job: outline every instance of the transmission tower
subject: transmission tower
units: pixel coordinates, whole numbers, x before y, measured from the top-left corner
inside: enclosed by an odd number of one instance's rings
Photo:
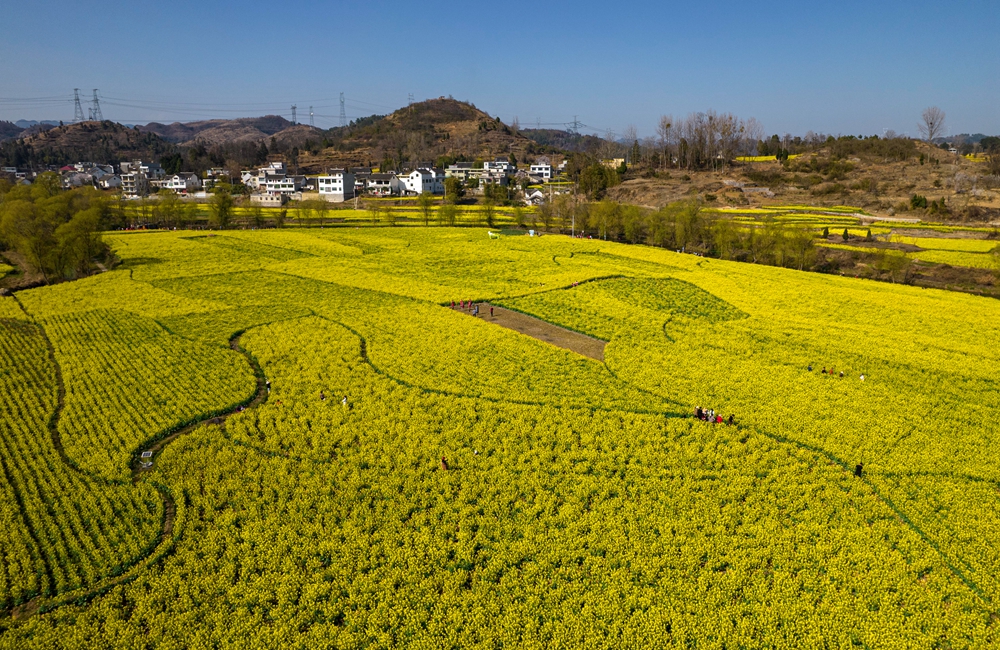
[[[411,93],[409,93],[408,96],[408,105],[412,105],[414,102],[414,95]]]
[[[77,87],[74,91],[74,103],[75,109],[73,122],[80,122],[84,121],[84,115],[79,96],[79,90]]]
[[[297,122],[296,112],[297,110],[297,106],[293,104],[291,107],[292,115],[292,119],[291,121],[294,126]]]
[[[344,92],[340,92],[340,116],[339,114],[340,121],[340,126],[342,127],[346,126],[346,120],[345,99]]]
[[[311,127],[315,127],[314,115],[313,108],[312,106],[309,107],[310,125]]]
[[[99,103],[98,94],[98,89],[93,89],[93,94],[91,114],[91,119],[98,121],[103,121],[103,117],[101,108]]]
[[[575,134],[579,134],[579,128],[582,124],[578,120],[576,115],[574,115],[574,119],[570,126],[570,131]]]

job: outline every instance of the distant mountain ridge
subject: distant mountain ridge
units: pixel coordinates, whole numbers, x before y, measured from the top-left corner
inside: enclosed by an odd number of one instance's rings
[[[59,127],[39,121],[25,129],[10,123],[0,123],[0,162],[6,165],[25,166],[63,165],[85,160],[101,163],[114,163],[135,158],[157,161],[170,156],[181,169],[199,171],[212,167],[235,165],[251,167],[273,156],[283,157],[302,173],[318,173],[334,167],[377,165],[394,169],[419,162],[445,164],[450,160],[486,160],[513,155],[521,160],[538,154],[586,150],[594,145],[595,138],[557,130],[519,131],[470,103],[442,97],[412,104],[387,115],[374,115],[356,120],[347,126],[323,130],[305,124],[294,124],[279,115],[166,123],[153,122],[131,128],[111,121],[71,123]]]
[[[53,126],[57,126],[62,123],[58,121],[46,120],[39,121],[33,120],[26,120],[22,119],[17,121],[13,123],[22,129],[26,129],[40,124]]]
[[[183,123],[177,122],[167,125],[155,122],[137,126],[141,132],[154,133],[169,142],[185,146],[193,145],[197,141],[209,144],[265,141],[291,130],[287,137],[293,134],[304,135],[314,131],[316,139],[322,137],[322,130],[305,125],[295,124],[277,114],[253,118],[219,119]],[[282,139],[298,139],[294,136]]]
[[[16,138],[0,144],[0,164],[20,167],[24,166],[36,168],[48,165],[62,165],[80,161],[91,161],[101,163],[114,163],[131,159],[158,160],[162,157],[176,152],[177,147],[153,133],[144,133],[110,121],[87,121],[54,127],[44,124],[37,124],[21,132]]]
[[[0,141],[11,139],[19,136],[25,128],[13,123],[6,121],[0,121]]]

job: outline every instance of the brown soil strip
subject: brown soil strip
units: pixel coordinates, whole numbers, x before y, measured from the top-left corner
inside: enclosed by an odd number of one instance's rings
[[[152,469],[152,463],[146,468],[142,467],[142,460],[153,461],[158,453],[170,442],[182,435],[189,433],[204,424],[224,424],[225,418],[266,401],[268,393],[266,379],[261,368],[252,355],[239,345],[240,333],[230,338],[230,347],[247,358],[253,368],[257,383],[257,391],[251,399],[227,412],[192,423],[141,449],[136,455],[132,468],[133,482],[137,482],[143,474]],[[37,614],[45,604],[46,611],[75,600],[85,599],[106,591],[110,588],[135,578],[135,571],[129,570],[119,575],[107,578],[89,588],[62,594],[47,598],[39,595],[9,611],[0,613],[0,618],[7,613],[15,622]],[[164,511],[159,543],[154,552],[162,548],[174,535],[176,512],[176,504],[172,495],[165,487],[153,484],[163,501]],[[65,392],[61,370],[58,372],[59,380],[58,406],[51,419],[49,426],[54,444],[64,462],[73,469],[85,474],[65,453],[58,431],[58,418],[64,404]],[[59,368],[51,342],[46,334],[41,327],[57,370]],[[153,452],[150,459],[140,459],[143,451]]]
[[[536,339],[598,361],[603,362],[606,342],[569,330],[521,313],[486,303],[478,303],[480,307],[479,318],[496,325],[507,328]],[[456,306],[456,310],[471,314],[468,310],[462,310]],[[492,306],[493,316],[489,315]]]
[[[980,240],[989,238],[989,233],[961,230],[942,232],[930,229],[916,229],[894,228],[890,233],[894,235],[922,238],[957,239],[975,239]]]
[[[247,409],[257,406],[266,400],[268,393],[265,376],[257,361],[238,344],[242,333],[230,338],[230,347],[235,351],[245,356],[250,363],[256,377],[257,389],[252,399],[225,413],[194,422],[143,448],[136,454],[136,458],[133,464],[133,481],[137,481],[142,474],[152,469],[152,463],[163,448],[178,437],[192,432],[203,424],[222,425],[228,417]],[[164,525],[164,530],[172,528],[173,522],[171,518]],[[142,452],[151,452],[151,457],[146,459],[141,458]],[[143,460],[150,462],[150,467],[142,467]]]

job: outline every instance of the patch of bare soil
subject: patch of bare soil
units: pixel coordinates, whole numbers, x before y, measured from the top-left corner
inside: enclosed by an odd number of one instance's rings
[[[852,239],[846,242],[834,235],[832,235],[826,239],[832,243],[840,244],[844,244],[861,248],[867,248],[875,250],[895,250],[907,252],[919,252],[925,250],[917,245],[899,242],[873,241],[858,240]]]
[[[970,231],[955,231],[943,232],[927,229],[912,229],[899,228],[891,230],[891,234],[900,236],[924,238],[959,239],[989,239],[989,233]]]
[[[14,290],[39,286],[44,283],[44,278],[42,274],[31,269],[22,256],[14,251],[8,250],[0,254],[0,260],[15,267],[18,271],[0,279],[0,288]]]
[[[478,317],[490,323],[516,331],[522,334],[595,360],[603,362],[606,342],[566,329],[524,314],[486,303],[480,303],[480,313]]]

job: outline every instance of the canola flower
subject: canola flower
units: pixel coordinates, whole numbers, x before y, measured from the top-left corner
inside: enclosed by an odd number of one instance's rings
[[[171,442],[138,485],[95,480],[61,498],[18,503],[19,488],[0,484],[0,522],[32,515],[46,531],[78,514],[113,542],[78,533],[71,547],[51,536],[2,535],[6,602],[73,591],[118,570],[134,571],[135,578],[19,622],[0,621],[0,647],[162,646],[275,647],[423,647],[898,646],[990,647],[996,640],[998,518],[993,423],[1000,408],[996,382],[998,307],[977,297],[705,259],[660,250],[557,237],[486,239],[469,230],[330,230],[235,233],[221,246],[174,233],[111,236],[126,272],[18,294],[26,312],[0,298],[0,324],[29,331],[8,348],[6,368],[32,368],[34,379],[6,373],[24,395],[13,410],[0,410],[4,432],[44,429],[55,395],[42,331],[51,339],[70,397],[59,422],[69,457],[110,478],[126,474],[131,451],[159,432],[240,401],[253,387],[253,370],[226,345],[235,334],[270,382],[266,402]],[[504,302],[551,322],[607,338],[606,363],[597,363],[441,305],[460,297]],[[156,515],[126,534],[118,494],[154,496],[150,483],[168,487],[178,506],[172,551],[144,564],[140,556],[159,538]],[[738,428],[697,422],[686,416],[697,403],[737,414]],[[13,446],[1,459],[28,468],[41,456]],[[55,457],[52,472],[71,472]]]

